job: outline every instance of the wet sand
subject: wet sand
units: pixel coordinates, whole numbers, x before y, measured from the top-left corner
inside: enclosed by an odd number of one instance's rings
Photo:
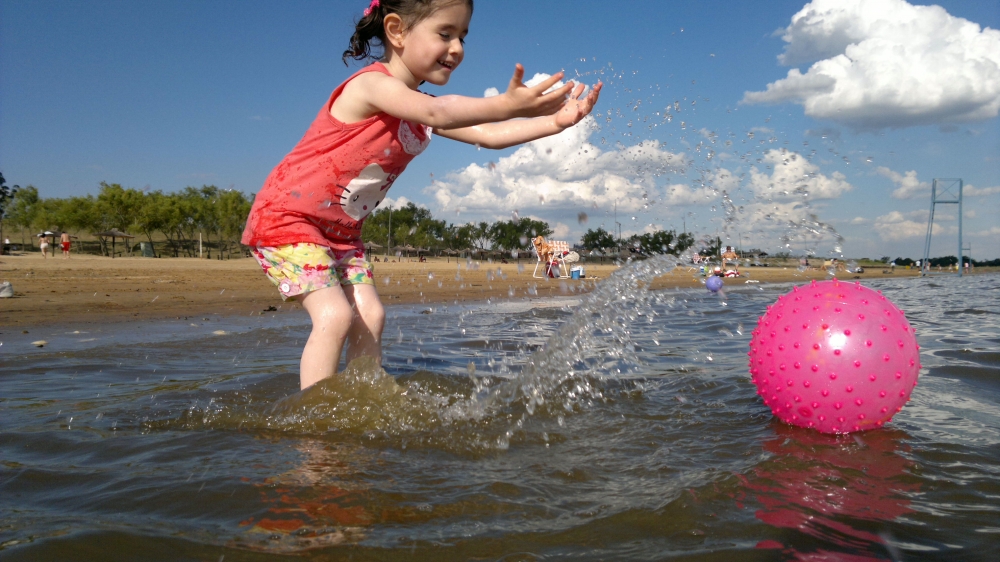
[[[11,281],[16,297],[0,299],[0,329],[61,323],[76,324],[137,321],[157,319],[259,314],[274,306],[279,312],[301,309],[299,303],[282,301],[275,287],[265,278],[254,259],[218,260],[176,258],[156,259],[134,257],[110,258],[87,255],[43,259],[39,254],[0,257],[0,281]],[[376,286],[385,304],[437,304],[505,299],[539,299],[583,293],[618,268],[611,263],[583,263],[588,278],[581,280],[532,278],[535,261],[505,264],[474,261],[471,270],[466,259],[429,258],[427,262],[407,261],[375,264]],[[746,277],[726,279],[727,287],[748,282],[800,282],[828,277],[826,270],[771,266],[740,269]],[[703,281],[693,268],[680,268],[656,281],[653,288],[696,287]],[[872,267],[861,274],[841,274],[843,279],[916,276],[918,271],[897,267],[892,274]]]

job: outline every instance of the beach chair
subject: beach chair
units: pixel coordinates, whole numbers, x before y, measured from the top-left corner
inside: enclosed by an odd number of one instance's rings
[[[569,277],[569,271],[563,256],[569,252],[569,243],[565,241],[556,241],[546,242],[544,238],[540,236],[532,240],[537,259],[533,274],[533,278],[557,277]],[[541,275],[538,274],[541,268]]]

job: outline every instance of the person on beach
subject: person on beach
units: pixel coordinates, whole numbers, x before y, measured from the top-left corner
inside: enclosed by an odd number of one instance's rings
[[[506,93],[492,97],[432,96],[417,90],[423,83],[444,86],[464,58],[464,43],[473,11],[473,0],[372,0],[356,27],[342,61],[372,59],[372,47],[381,47],[381,58],[352,75],[333,92],[299,143],[271,172],[253,204],[242,239],[284,299],[300,299],[313,324],[300,361],[300,387],[304,389],[335,374],[345,343],[347,362],[365,355],[381,362],[381,338],[385,317],[360,235],[364,219],[375,210],[406,165],[426,148],[433,134],[488,148],[504,148],[556,134],[574,125],[590,113],[598,99],[601,82],[584,95],[585,85],[568,83],[556,88],[564,73],[559,72],[531,88],[522,83],[524,68],[517,63]]]
[[[64,259],[69,259],[70,255],[71,242],[69,233],[63,232],[61,235],[61,241],[60,243]]]
[[[48,239],[44,236],[40,238],[40,248],[43,258],[47,258],[47,254],[49,246]],[[54,253],[53,256],[54,258]]]
[[[725,252],[721,256],[722,263],[725,265],[728,263],[733,263],[738,265],[738,257],[737,253],[733,250],[731,246],[727,246]]]

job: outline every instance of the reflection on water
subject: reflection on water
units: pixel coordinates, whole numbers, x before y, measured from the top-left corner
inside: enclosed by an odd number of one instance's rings
[[[624,270],[593,293],[569,301],[515,301],[472,306],[390,310],[384,370],[359,362],[338,378],[298,394],[296,368],[308,321],[304,316],[155,323],[144,327],[61,328],[3,335],[0,387],[0,557],[29,560],[106,558],[135,559],[254,560],[287,554],[306,558],[435,559],[574,557],[596,559],[691,557],[715,559],[996,559],[1000,500],[1000,307],[982,296],[1000,288],[1000,276],[918,279],[871,281],[906,312],[922,347],[923,377],[910,403],[886,428],[838,438],[780,424],[759,400],[745,370],[747,343],[758,314],[788,287],[731,286],[724,297],[699,290],[645,292],[647,280],[673,266],[668,260],[650,260]],[[51,345],[39,350],[29,343],[44,337]]]
[[[907,477],[916,464],[904,457],[906,434],[892,430],[863,432],[848,436],[833,436],[776,424],[776,435],[763,443],[764,450],[774,455],[753,468],[745,477],[746,487],[762,507],[755,514],[760,520],[775,527],[795,530],[786,539],[792,548],[805,537],[834,545],[840,550],[855,553],[858,559],[864,557],[877,558],[898,551],[879,532],[884,532],[883,525],[912,512],[909,499],[920,491],[920,479]],[[772,540],[758,546],[769,548],[785,548],[783,544]]]

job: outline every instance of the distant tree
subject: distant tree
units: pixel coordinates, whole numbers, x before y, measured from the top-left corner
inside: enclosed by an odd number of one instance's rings
[[[253,201],[238,190],[225,190],[220,193],[215,207],[222,244],[227,253],[231,257],[232,248],[238,246]]]
[[[91,195],[71,197],[63,206],[62,211],[67,229],[94,234],[104,231],[108,229],[108,218],[100,209],[96,198]],[[108,255],[106,240],[99,237],[100,247],[103,255]]]
[[[385,245],[389,244],[388,235],[388,219],[390,211],[389,207],[377,207],[365,220],[362,226],[362,239],[366,242],[373,242],[381,245]]]
[[[646,254],[673,254],[675,251],[674,245],[676,234],[674,231],[661,231],[650,233],[645,233],[639,236],[637,241],[639,250]]]
[[[550,236],[553,231],[546,222],[531,219],[526,216],[517,220],[497,221],[490,226],[490,236],[493,247],[508,251],[517,250],[525,250],[532,247],[531,239],[537,236]]]
[[[158,231],[165,232],[167,226],[166,207],[168,198],[161,191],[157,190],[152,192],[146,193],[143,199],[143,204],[136,217],[135,226],[138,232],[146,236],[147,241],[152,249],[153,246],[153,233]]]
[[[695,241],[694,236],[690,233],[685,232],[677,235],[674,250],[672,253],[675,255],[679,255],[694,245]]]
[[[878,260],[884,264],[888,264],[891,258],[889,257],[891,256],[883,256]]]
[[[413,246],[430,248],[444,246],[444,239],[448,226],[444,220],[435,220],[429,210],[411,202],[404,206],[395,208],[380,207],[365,219],[362,228],[362,239],[368,242],[375,242],[380,244],[403,245],[409,244]],[[391,222],[392,238],[390,243],[389,236],[389,228]]]
[[[945,256],[943,257],[929,258],[928,261],[931,266],[934,267],[940,266],[945,267],[950,267],[956,265],[958,262],[958,258],[955,256]]]
[[[22,239],[22,245],[28,245],[25,236],[25,231],[32,228],[36,216],[39,212],[41,208],[41,200],[37,190],[33,185],[29,185],[18,191],[12,202],[7,209],[6,215],[8,224],[13,228],[20,230]]]
[[[193,246],[190,242],[185,230],[195,221],[191,216],[191,203],[181,194],[173,193],[166,196],[160,202],[162,206],[156,211],[160,214],[161,226],[161,231],[167,239],[167,244],[174,257],[178,257],[183,250],[189,257],[193,251]]]
[[[94,208],[95,202],[93,197],[89,195],[85,197],[73,197],[66,199],[57,198],[41,200],[40,209],[34,220],[34,227],[40,230],[53,230],[57,232],[87,230],[91,232],[97,231],[100,227],[90,228],[94,222],[95,214]]]
[[[722,243],[721,238],[717,237],[713,240],[709,240],[709,245],[704,248],[700,253],[701,255],[706,256],[720,256],[721,254]]]
[[[105,182],[101,182],[95,210],[100,217],[93,221],[90,227],[96,230],[93,234],[110,229],[116,229],[123,232],[129,232],[135,224],[144,205],[144,192],[132,188],[126,189],[119,184],[109,184]],[[125,244],[126,252],[130,253],[132,244]]]
[[[473,223],[468,224],[467,236],[473,249],[483,252],[492,249],[491,224],[482,221],[477,224]]]
[[[4,241],[3,232],[4,220],[6,217],[8,206],[15,197],[20,188],[19,185],[8,186],[5,179],[0,172],[0,242]]]
[[[221,193],[218,187],[211,185],[204,185],[200,188],[186,187],[181,194],[184,200],[187,213],[187,227],[188,237],[192,242],[192,254],[193,252],[193,241],[197,234],[204,234],[204,242],[209,243],[214,235],[222,240],[219,235],[221,227],[219,214],[217,209]],[[211,256],[211,250],[207,256]]]
[[[584,234],[581,240],[581,244],[585,249],[592,250],[602,250],[614,247],[616,244],[614,237],[601,226],[595,230],[589,228]]]

